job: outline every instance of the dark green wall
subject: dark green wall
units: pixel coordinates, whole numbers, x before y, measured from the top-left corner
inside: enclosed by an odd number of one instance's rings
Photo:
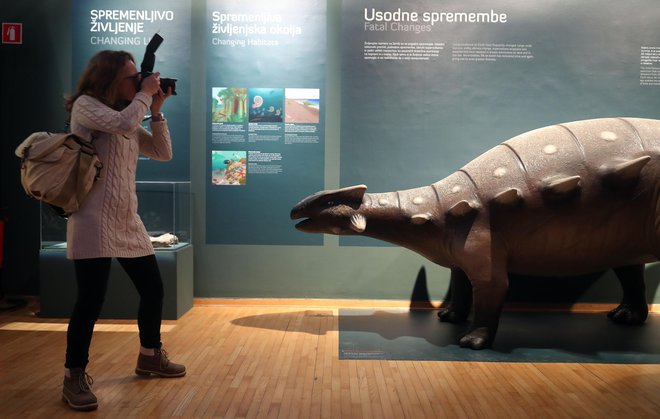
[[[417,278],[427,277],[432,299],[443,299],[448,285],[448,271],[405,249],[394,247],[341,247],[336,236],[325,236],[323,246],[265,246],[205,245],[205,184],[208,175],[205,166],[206,110],[205,3],[201,0],[193,0],[191,88],[190,173],[193,195],[195,297],[295,297],[389,299],[407,299]],[[66,115],[62,107],[63,96],[71,91],[71,61],[70,0],[23,0],[14,2],[2,1],[0,20],[24,22],[24,42],[22,46],[0,45],[2,61],[0,82],[1,112],[1,163],[0,206],[9,218],[5,244],[5,264],[0,272],[3,290],[12,294],[38,294],[39,204],[25,197],[19,182],[19,162],[13,153],[16,146],[30,131],[62,129]],[[340,0],[330,0],[328,6],[328,43],[327,47],[325,185],[328,189],[339,187],[340,71]],[[610,273],[603,278],[535,280],[513,280],[511,299],[521,301],[552,301],[615,302],[621,297],[618,286]],[[656,265],[649,268],[649,298],[656,303],[660,303],[658,288],[660,268]],[[315,191],[300,191],[301,198]],[[455,162],[457,167],[466,162]]]
[[[0,132],[1,162],[0,207],[7,218],[5,244],[4,264],[0,272],[3,290],[10,294],[37,294],[39,290],[38,279],[38,252],[40,243],[39,224],[39,203],[25,196],[19,181],[19,161],[14,154],[15,147],[31,132],[42,130],[62,130],[67,113],[63,109],[63,95],[70,91],[71,58],[70,2],[65,0],[43,1],[26,0],[13,2],[3,1],[0,7],[0,21],[5,22],[23,22],[23,45],[0,45],[0,79],[1,117]]]

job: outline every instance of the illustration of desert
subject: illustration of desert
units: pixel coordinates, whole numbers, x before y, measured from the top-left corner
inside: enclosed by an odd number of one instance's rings
[[[290,123],[319,123],[320,106],[319,93],[319,89],[297,89],[287,88],[285,91],[285,122]]]

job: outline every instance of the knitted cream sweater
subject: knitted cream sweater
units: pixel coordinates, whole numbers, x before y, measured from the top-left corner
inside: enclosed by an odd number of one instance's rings
[[[93,143],[103,166],[100,177],[78,211],[70,216],[67,223],[67,259],[81,259],[103,257],[138,257],[154,254],[153,246],[137,211],[138,206],[135,183],[137,161],[140,153],[156,160],[169,161],[172,156],[171,141],[166,121],[151,122],[152,135],[140,125],[152,101],[151,97],[140,92],[135,97],[131,104],[121,111],[115,111],[94,98],[83,95],[75,101],[71,114],[71,131],[82,137],[90,138],[94,135]]]

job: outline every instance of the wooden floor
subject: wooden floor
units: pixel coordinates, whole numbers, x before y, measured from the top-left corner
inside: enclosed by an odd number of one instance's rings
[[[0,418],[86,417],[139,418],[161,417],[352,418],[660,418],[660,365],[637,365],[490,363],[348,360],[338,360],[338,306],[244,306],[233,304],[221,306],[197,305],[179,320],[163,322],[163,341],[170,358],[187,366],[188,376],[176,379],[143,379],[132,374],[139,344],[134,321],[100,321],[92,343],[89,373],[94,379],[93,389],[100,403],[97,411],[84,414],[73,412],[60,400],[65,346],[66,320],[40,319],[33,315],[34,306],[10,313],[0,313]]]

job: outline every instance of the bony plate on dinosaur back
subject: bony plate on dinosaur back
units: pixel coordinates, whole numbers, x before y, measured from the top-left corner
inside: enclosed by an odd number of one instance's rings
[[[295,226],[302,232],[368,236],[408,248],[436,263],[451,269],[450,300],[438,313],[442,321],[465,322],[472,306],[474,311],[473,323],[460,341],[461,346],[479,349],[490,347],[494,341],[508,285],[508,273],[536,276],[571,276],[613,269],[623,286],[623,301],[608,316],[617,323],[636,324],[644,322],[648,316],[644,279],[644,264],[660,260],[660,120],[633,118],[604,118],[570,122],[537,129],[512,138],[486,152],[446,178],[427,186],[387,193],[366,193],[366,184],[315,193],[303,200],[291,209],[291,219],[303,219]]]

